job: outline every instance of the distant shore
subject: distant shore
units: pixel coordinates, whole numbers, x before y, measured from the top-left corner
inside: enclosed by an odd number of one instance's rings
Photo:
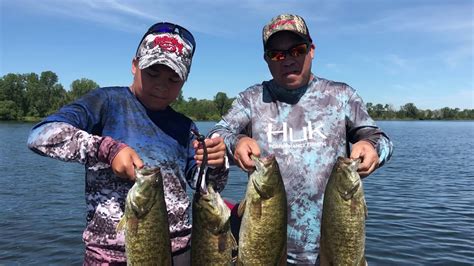
[[[376,121],[428,121],[464,121],[469,122],[474,121],[474,119],[416,119],[402,118],[388,119],[384,119],[372,118]],[[0,122],[16,122],[33,123],[37,123],[43,120],[43,118],[35,117],[25,117],[21,119],[11,120],[0,120]],[[213,120],[198,120],[191,118],[194,122],[215,122],[217,123],[219,121]]]

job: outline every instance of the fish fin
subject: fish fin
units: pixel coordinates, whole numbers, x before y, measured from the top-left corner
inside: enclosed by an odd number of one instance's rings
[[[278,265],[282,266],[287,265],[287,246],[286,243],[282,249],[282,251]]]
[[[233,251],[234,250],[238,250],[238,244],[233,234],[231,232],[230,234],[232,246]]]
[[[226,233],[221,233],[223,234],[219,234],[218,239],[218,249],[219,253],[225,251],[227,244],[227,240],[228,234]]]
[[[257,201],[252,202],[252,206],[251,211],[253,215],[251,216],[255,216],[257,218],[261,218],[262,214],[262,202],[261,200],[257,200]]]
[[[120,220],[116,227],[116,231],[119,232],[123,230],[125,230],[126,223],[127,221],[127,217],[124,215]]]
[[[321,237],[320,243],[319,256],[319,265],[322,266],[326,266],[331,265],[331,264],[328,259],[328,257],[325,250],[324,245],[324,241],[321,241],[322,239]]]
[[[237,212],[239,218],[243,216],[245,209],[246,203],[246,199],[243,199],[239,204]]]
[[[363,256],[362,257],[359,263],[360,266],[368,266],[368,264],[366,260],[365,255]]]
[[[365,219],[369,218],[368,217],[368,210],[367,205],[365,199],[364,200],[364,204],[362,205],[364,205]]]
[[[350,212],[353,217],[356,213],[357,209],[357,200],[355,198],[351,198],[350,201],[351,205],[350,203]]]
[[[231,233],[230,233],[232,249],[231,255],[232,253],[232,261],[231,265],[235,266],[239,264],[237,264],[238,256],[238,244],[233,234]]]
[[[132,234],[136,234],[138,229],[138,218],[130,218],[132,219],[127,219],[127,225],[128,231],[132,233]]]

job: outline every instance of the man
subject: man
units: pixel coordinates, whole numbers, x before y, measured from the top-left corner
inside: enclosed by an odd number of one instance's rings
[[[195,124],[188,118],[172,109],[169,104],[176,99],[188,76],[196,44],[192,34],[181,26],[164,22],[151,26],[140,42],[132,62],[133,84],[129,87],[116,87],[100,88],[89,93],[73,103],[65,106],[56,113],[49,116],[33,128],[28,141],[29,148],[42,155],[66,161],[75,161],[85,165],[86,181],[87,224],[83,234],[85,249],[84,264],[126,264],[126,258],[123,232],[116,233],[116,227],[124,212],[124,202],[135,177],[134,169],[147,165],[161,168],[167,209],[174,265],[189,265],[191,228],[189,216],[190,202],[186,193],[186,181],[194,188],[196,181],[197,166],[203,159],[203,151],[193,138],[190,130],[197,130]],[[208,153],[209,177],[214,180],[218,190],[222,190],[226,181],[226,167],[222,167],[224,163],[225,146],[222,138],[205,139]]]
[[[315,48],[304,19],[296,15],[284,14],[273,18],[263,29],[264,58],[274,79],[253,86],[238,95],[229,111],[210,133],[217,133],[223,137],[229,154],[233,156],[235,163],[247,172],[255,166],[249,155],[261,155],[275,154],[284,180],[288,202],[288,264],[314,264],[317,260],[319,249],[320,225],[324,190],[337,156],[361,158],[362,162],[358,170],[361,176],[366,176],[382,165],[390,158],[392,151],[392,144],[388,138],[375,124],[369,116],[361,99],[356,93],[354,89],[343,83],[331,81],[315,76],[311,71]],[[351,153],[347,152],[349,143],[353,143]]]

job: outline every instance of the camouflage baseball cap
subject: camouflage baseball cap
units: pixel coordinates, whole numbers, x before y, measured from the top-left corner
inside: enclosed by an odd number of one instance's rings
[[[172,33],[150,33],[143,38],[143,39],[137,50],[136,56],[138,60],[138,65],[140,69],[144,69],[155,64],[162,64],[167,66],[174,70],[179,75],[182,80],[186,81],[191,67],[193,51],[193,47],[180,36],[180,35]]]
[[[267,42],[273,34],[282,31],[290,31],[295,33],[302,37],[306,40],[312,42],[309,32],[308,28],[303,18],[297,15],[289,14],[281,14],[271,19],[271,20],[268,24],[264,26],[263,31],[263,43],[265,48],[267,43]]]

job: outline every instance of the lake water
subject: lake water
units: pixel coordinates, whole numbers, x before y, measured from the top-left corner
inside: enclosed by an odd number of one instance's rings
[[[395,153],[390,162],[365,180],[364,184],[369,213],[367,224],[366,256],[370,265],[474,265],[474,122],[429,121],[384,121],[378,123],[391,138],[395,145]],[[66,163],[36,155],[26,148],[27,135],[33,124],[0,122],[0,204],[0,264],[69,265],[81,265],[83,255],[82,232],[85,225],[84,174],[81,164]],[[237,202],[244,194],[247,176],[236,168],[232,166],[228,185],[223,192],[223,197]],[[202,132],[207,132],[214,123],[201,121],[198,125]]]

